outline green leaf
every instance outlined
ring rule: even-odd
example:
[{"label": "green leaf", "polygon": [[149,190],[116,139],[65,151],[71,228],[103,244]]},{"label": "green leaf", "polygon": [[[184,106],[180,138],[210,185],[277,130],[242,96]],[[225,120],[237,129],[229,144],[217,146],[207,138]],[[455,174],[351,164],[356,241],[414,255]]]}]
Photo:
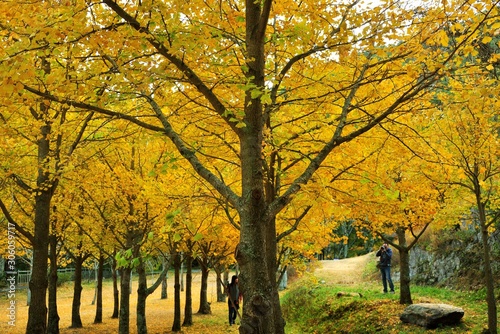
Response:
[{"label": "green leaf", "polygon": [[251,98],[254,99],[259,97],[263,94],[262,91],[256,88],[256,89],[251,90]]},{"label": "green leaf", "polygon": [[272,102],[270,94],[267,92],[261,96],[261,102],[264,104],[271,104]]},{"label": "green leaf", "polygon": [[128,259],[132,258],[132,249],[129,249],[124,252],[124,257]]},{"label": "green leaf", "polygon": [[236,124],[237,129],[238,128],[242,128],[246,127],[246,124],[244,122],[240,122]]},{"label": "green leaf", "polygon": [[363,185],[367,184],[371,182],[370,180],[366,178],[362,178],[359,182]]}]

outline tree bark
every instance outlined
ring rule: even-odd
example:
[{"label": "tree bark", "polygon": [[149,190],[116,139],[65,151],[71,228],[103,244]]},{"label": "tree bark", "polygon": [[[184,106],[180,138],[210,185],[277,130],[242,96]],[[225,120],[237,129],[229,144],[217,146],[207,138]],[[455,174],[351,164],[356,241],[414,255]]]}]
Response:
[{"label": "tree bark", "polygon": [[104,257],[101,251],[98,261],[97,285],[96,300],[96,312],[94,320],[94,324],[102,323],[102,310],[103,312],[102,303],[103,282],[104,266]]},{"label": "tree bark", "polygon": [[182,326],[189,326],[193,325],[192,297],[192,266],[193,260],[192,256],[190,252],[185,254],[186,267],[186,271],[185,294],[185,301],[184,316],[184,320]]},{"label": "tree bark", "polygon": [[86,257],[82,256],[83,255],[73,256],[75,266],[74,279],[74,291],[72,307],[72,317],[71,324],[70,328],[82,328],[83,326],[81,319],[80,313],[81,299],[82,289],[83,291],[82,282],[82,267]]},{"label": "tree bark", "polygon": [[[252,96],[251,92],[247,90],[245,98],[245,127],[240,135],[240,144],[242,192],[242,202],[239,207],[240,227],[240,241],[235,254],[241,271],[239,280],[243,299],[243,316],[239,334],[284,334],[284,321],[281,314],[278,291],[276,280],[276,255],[277,245],[275,219],[275,212],[268,211],[265,195],[264,186],[263,163],[262,159],[264,112],[261,100]],[[256,2],[252,0],[246,0],[246,42],[247,58],[246,63],[248,70],[245,74],[247,80],[257,87],[263,89],[265,85],[265,32],[270,9],[271,1]]]},{"label": "tree bark", "polygon": [[175,251],[174,255],[173,264],[175,273],[174,276],[174,318],[172,328],[172,332],[177,332],[181,330],[181,302],[180,297],[181,293],[180,288],[180,275],[181,257],[179,252]]},{"label": "tree bark", "polygon": [[58,278],[57,271],[58,268],[57,263],[57,237],[53,234],[49,237],[50,253],[49,252],[50,259],[49,280],[48,291],[48,321],[47,334],[59,334],[59,322],[60,318],[58,314],[57,305],[57,282]]},{"label": "tree bark", "polygon": [[113,308],[113,313],[111,317],[112,318],[114,319],[119,317],[119,307],[120,303],[119,298],[119,292],[118,285],[117,270],[116,266],[117,266],[116,260],[114,256],[116,254],[113,254],[112,266],[111,271],[112,269],[113,292],[113,301],[114,299]]},{"label": "tree bark", "polygon": [[[161,299],[167,299],[168,297],[167,287],[168,271],[167,271],[161,282]],[[165,269],[166,261],[164,259],[162,265],[164,271]]]},{"label": "tree bark", "polygon": [[200,314],[211,314],[211,308],[208,302],[208,298],[207,294],[208,290],[208,279],[209,273],[208,258],[200,258],[199,261],[201,269],[201,276],[200,299],[200,304],[199,309],[197,313]]},{"label": "tree bark", "polygon": [[45,334],[47,330],[47,306],[46,302],[48,282],[47,276],[48,256],[48,242],[50,230],[50,210],[53,191],[52,187],[46,187],[51,184],[48,172],[44,166],[46,161],[49,157],[49,151],[50,144],[48,139],[51,129],[50,125],[46,124],[41,127],[41,135],[38,141],[38,164],[37,191],[35,197],[35,208],[33,250],[33,263],[31,279],[29,283],[29,287],[31,294],[31,299],[28,314],[28,320],[26,330],[26,334]]},{"label": "tree bark", "polygon": [[482,226],[482,233],[483,255],[484,260],[485,282],[486,286],[487,294],[486,298],[488,307],[488,326],[489,334],[497,334],[498,332],[497,323],[498,325],[497,314],[497,308],[494,287],[494,281],[492,272],[490,254],[490,250],[488,242],[488,230],[486,226]]},{"label": "tree bark", "polygon": [[479,187],[480,182],[476,182],[476,199],[478,207],[479,217],[480,223],[484,265],[484,274],[486,289],[486,299],[488,310],[488,334],[498,334],[498,321],[497,308],[494,287],[494,282],[491,265],[490,250],[488,241],[489,237],[486,214],[486,204],[481,199],[481,191]]},{"label": "tree bark", "polygon": [[396,232],[398,237],[400,262],[400,304],[406,305],[407,304],[412,304],[411,292],[410,287],[410,275],[409,252],[409,248],[407,247],[406,234],[405,236],[406,228],[398,228]]},{"label": "tree bark", "polygon": [[139,259],[139,264],[136,269],[138,274],[138,289],[137,304],[136,308],[137,318],[136,320],[137,330],[139,334],[147,334],[146,313],[146,300],[148,295],[147,292],[147,277],[145,268],[142,259]]},{"label": "tree bark", "polygon": [[224,287],[221,282],[222,282],[222,271],[217,267],[214,269],[216,273],[216,280],[217,298],[217,302],[226,302],[226,296]]},{"label": "tree bark", "polygon": [[119,334],[129,334],[130,327],[129,323],[130,313],[130,286],[131,268],[125,267],[120,270],[120,300],[119,323],[119,328],[118,330]]}]

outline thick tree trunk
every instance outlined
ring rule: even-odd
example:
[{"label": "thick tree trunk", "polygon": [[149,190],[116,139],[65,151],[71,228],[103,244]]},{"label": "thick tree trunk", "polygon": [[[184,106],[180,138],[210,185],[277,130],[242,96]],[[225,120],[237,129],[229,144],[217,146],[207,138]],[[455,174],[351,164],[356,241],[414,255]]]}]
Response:
[{"label": "thick tree trunk", "polygon": [[[243,318],[239,330],[241,334],[284,334],[284,321],[282,317],[276,280],[276,254],[277,244],[274,212],[269,212],[266,204],[262,158],[264,114],[263,106],[260,98],[255,98],[249,90],[245,97],[245,128],[240,135],[242,195],[243,201],[238,209],[240,220],[240,243],[236,251],[236,257],[241,271],[239,281],[243,298]],[[246,63],[248,70],[245,74],[248,80],[256,87],[264,90],[265,84],[265,34],[271,1],[257,2],[250,0],[246,0],[246,36],[245,36],[247,55]]]},{"label": "thick tree trunk", "polygon": [[181,293],[180,288],[180,274],[181,258],[179,252],[175,252],[173,256],[174,256],[173,264],[175,272],[174,277],[174,319],[172,327],[172,332],[177,332],[181,330],[181,301],[180,297]]},{"label": "thick tree trunk", "polygon": [[29,283],[29,287],[31,292],[31,299],[28,314],[28,321],[26,329],[26,334],[45,334],[47,330],[47,306],[46,302],[48,282],[47,274],[48,260],[48,247],[49,227],[51,194],[47,191],[42,190],[42,185],[49,178],[39,176],[37,183],[40,184],[40,189],[35,199],[35,223],[33,249],[33,263],[31,279]]},{"label": "thick tree trunk", "polygon": [[211,314],[211,308],[209,303],[208,302],[208,294],[207,296],[208,288],[208,281],[209,271],[208,262],[206,259],[202,259],[198,262],[200,263],[201,271],[201,276],[200,299],[200,304],[199,309],[197,313],[200,314]]},{"label": "thick tree trunk", "polygon": [[129,334],[129,330],[130,306],[130,286],[131,268],[122,268],[120,271],[121,275],[120,276],[120,300],[119,323],[119,328],[118,330],[119,334]]},{"label": "thick tree trunk", "polygon": [[398,228],[396,232],[398,239],[399,246],[398,248],[400,259],[400,304],[412,304],[411,292],[410,287],[410,275],[409,252],[409,248],[407,247],[406,234],[405,236],[406,229],[402,228]]},{"label": "thick tree trunk", "polygon": [[70,328],[79,328],[83,327],[80,314],[81,299],[82,289],[83,291],[82,282],[82,266],[85,259],[83,256],[79,255],[74,257],[75,266],[74,279],[74,291],[72,307],[72,317],[71,324]]},{"label": "thick tree trunk", "polygon": [[115,318],[114,319],[119,317],[119,303],[120,305],[119,298],[118,279],[117,274],[118,272],[116,266],[117,265],[116,260],[113,255],[112,266],[112,271],[113,291],[113,301],[114,299],[113,308],[113,313],[111,317],[111,318]]},{"label": "thick tree trunk", "polygon": [[[265,225],[251,218],[242,219],[240,243],[238,250],[237,258],[241,269],[240,278],[240,285],[243,296],[243,317],[240,329],[240,334],[248,334],[252,333],[265,334],[269,333],[276,334],[284,334],[284,322],[275,320],[281,317],[280,307],[276,304],[279,302],[277,287],[274,275],[270,276],[269,269],[269,250],[274,248],[266,248],[266,237],[263,232],[265,231]],[[254,216],[255,212],[249,216]]]},{"label": "thick tree trunk", "polygon": [[[31,279],[29,283],[30,297],[28,315],[28,320],[26,330],[26,334],[45,334],[47,330],[47,307],[46,302],[48,282],[47,274],[48,258],[48,242],[50,231],[50,212],[52,196],[56,186],[56,181],[51,181],[47,163],[51,159],[50,154],[50,143],[51,127],[48,112],[48,106],[45,102],[41,102],[39,112],[38,119],[47,121],[40,128],[40,135],[37,141],[37,169],[38,167],[37,176],[35,198],[35,208],[33,244],[33,262]],[[50,64],[42,57],[41,62],[43,71],[47,74],[50,73]]]},{"label": "thick tree trunk", "polygon": [[267,262],[268,276],[271,284],[273,284],[273,288],[270,293],[270,301],[272,305],[274,316],[275,331],[278,333],[284,334],[285,321],[282,316],[281,307],[279,296],[279,286],[277,277],[278,269],[277,256],[278,252],[277,247],[277,242],[276,238],[277,234],[276,227],[276,221],[275,217],[273,217],[270,224],[268,224],[266,231],[266,242],[268,246],[267,251],[267,255],[268,257]]},{"label": "thick tree trunk", "polygon": [[136,308],[137,318],[136,322],[137,328],[137,332],[140,334],[147,334],[146,313],[146,300],[148,295],[147,292],[147,277],[145,268],[143,263],[141,259],[137,268],[138,278],[138,289],[137,304]]},{"label": "thick tree trunk", "polygon": [[192,297],[192,265],[193,259],[190,253],[188,253],[185,258],[186,264],[186,272],[185,297],[184,320],[182,326],[189,326],[193,325]]},{"label": "thick tree trunk", "polygon": [[47,334],[59,334],[59,322],[60,318],[58,314],[57,305],[57,282],[58,278],[57,273],[58,266],[57,265],[57,239],[55,235],[51,235],[49,239],[50,251],[49,255],[50,257],[49,282],[48,289],[48,321]]},{"label": "thick tree trunk", "polygon": [[101,252],[99,257],[98,264],[97,283],[96,300],[96,312],[94,320],[94,324],[101,323],[102,323],[102,310],[103,312],[102,303],[102,299],[103,285],[104,263],[104,257],[102,253]]}]

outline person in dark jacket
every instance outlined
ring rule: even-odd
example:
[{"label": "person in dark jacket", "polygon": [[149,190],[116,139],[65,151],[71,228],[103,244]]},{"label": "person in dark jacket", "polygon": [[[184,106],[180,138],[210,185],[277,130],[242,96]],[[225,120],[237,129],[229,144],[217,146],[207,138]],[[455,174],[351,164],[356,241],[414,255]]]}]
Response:
[{"label": "person in dark jacket", "polygon": [[382,280],[384,291],[383,289],[384,294],[388,292],[388,288],[387,283],[389,283],[390,293],[394,293],[394,286],[393,282],[391,278],[391,268],[392,250],[387,244],[383,244],[381,248],[377,252],[375,256],[380,257],[379,264],[380,269],[382,276]]},{"label": "person in dark jacket", "polygon": [[231,325],[235,324],[235,321],[238,313],[239,305],[240,302],[242,298],[242,296],[239,290],[238,283],[238,277],[235,275],[233,275],[230,283],[227,288],[228,299],[229,315],[229,324]]}]

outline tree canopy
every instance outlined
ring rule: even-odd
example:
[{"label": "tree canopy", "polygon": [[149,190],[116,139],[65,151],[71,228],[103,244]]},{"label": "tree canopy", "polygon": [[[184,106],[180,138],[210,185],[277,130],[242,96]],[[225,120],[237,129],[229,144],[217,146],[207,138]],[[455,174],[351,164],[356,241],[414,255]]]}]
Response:
[{"label": "tree canopy", "polygon": [[[37,206],[33,227],[33,240],[43,240],[49,233],[50,205],[58,185],[72,168],[77,175],[87,159],[97,156],[97,172],[80,172],[88,178],[74,184],[85,183],[99,174],[103,187],[116,194],[106,207],[106,192],[87,193],[95,196],[95,208],[109,209],[102,218],[112,216],[125,223],[132,215],[143,222],[166,213],[152,203],[162,203],[161,196],[171,192],[166,183],[176,184],[188,196],[190,183],[187,176],[169,168],[176,162],[193,172],[204,187],[209,184],[213,197],[239,235],[235,256],[241,269],[240,280],[245,303],[241,333],[285,333],[277,289],[278,242],[296,246],[307,255],[310,238],[322,245],[328,241],[327,232],[335,227],[324,222],[341,222],[355,210],[356,198],[386,194],[381,204],[365,211],[377,228],[388,218],[420,224],[430,220],[439,206],[436,184],[420,172],[423,165],[407,167],[413,160],[401,154],[415,139],[405,134],[410,129],[417,135],[432,119],[422,116],[435,107],[436,92],[451,89],[447,79],[469,63],[465,60],[476,55],[477,42],[490,43],[495,36],[485,36],[487,28],[497,31],[498,4],[494,1],[448,1],[413,4],[402,1],[383,1],[374,5],[360,0],[332,2],[315,0],[274,2],[234,1],[152,1],[74,1],[0,2],[0,35],[5,45],[0,52],[1,92],[2,147],[7,158],[2,163],[2,180],[10,176],[23,189],[16,167],[30,175],[34,195],[24,204]],[[35,279],[32,285],[38,292],[36,306],[30,307],[29,333],[45,331],[43,297],[47,281]],[[46,269],[46,242],[34,242],[36,265],[40,273]],[[130,144],[143,152],[141,163],[120,153]],[[356,189],[354,177],[367,184],[370,165],[375,186]],[[189,219],[189,236],[205,222]],[[116,148],[111,150],[101,146],[113,137]],[[84,151],[78,158],[73,156],[77,147]],[[303,233],[292,235],[301,223]],[[420,189],[410,179],[420,179]],[[15,161],[20,148],[22,160]],[[3,213],[11,211],[2,205]]]}]

